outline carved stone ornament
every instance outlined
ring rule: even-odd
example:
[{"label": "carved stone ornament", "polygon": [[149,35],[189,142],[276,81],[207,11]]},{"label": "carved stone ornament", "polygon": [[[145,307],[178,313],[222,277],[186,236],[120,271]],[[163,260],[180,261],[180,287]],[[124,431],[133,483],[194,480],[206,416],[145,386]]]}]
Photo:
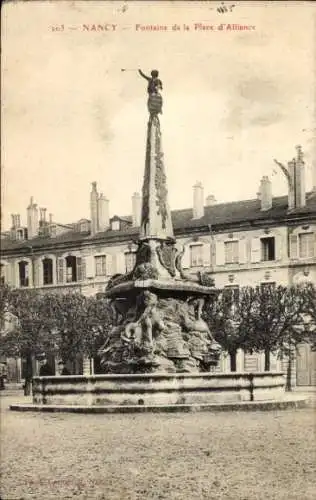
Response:
[{"label": "carved stone ornament", "polygon": [[[160,215],[162,219],[162,225],[163,229],[166,229],[166,222],[168,214],[167,207],[167,195],[168,193],[166,183],[166,176],[164,171],[163,158],[163,154],[161,151],[161,139],[160,128],[159,123],[156,127],[156,146],[155,150],[156,156],[156,166],[155,185],[157,196],[156,202],[157,208],[157,215]],[[159,122],[158,117],[154,117],[153,119]]]},{"label": "carved stone ornament", "polygon": [[138,295],[133,304],[115,299],[113,306],[120,318],[110,332],[109,341],[100,349],[101,363],[107,372],[127,373],[157,371],[165,370],[169,372],[185,371],[190,372],[196,372],[208,370],[210,366],[217,364],[221,350],[220,346],[215,342],[209,328],[202,318],[204,299],[190,296],[185,299],[167,298],[159,298],[157,294],[146,290]]},{"label": "carved stone ornament", "polygon": [[175,245],[167,244],[166,242],[162,242],[160,246],[158,247],[157,248],[157,254],[160,262],[164,267],[164,268],[168,270],[169,273],[173,278],[176,274],[176,268],[175,261],[177,253],[177,249],[173,246]]}]

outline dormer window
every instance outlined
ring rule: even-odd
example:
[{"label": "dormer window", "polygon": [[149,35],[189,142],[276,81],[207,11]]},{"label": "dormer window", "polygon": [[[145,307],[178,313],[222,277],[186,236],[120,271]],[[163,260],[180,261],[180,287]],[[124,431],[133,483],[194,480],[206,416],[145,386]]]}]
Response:
[{"label": "dormer window", "polygon": [[25,236],[25,234],[24,229],[18,229],[16,232],[16,239],[19,240],[23,240]]},{"label": "dormer window", "polygon": [[84,221],[86,222],[82,222],[80,225],[80,232],[87,232],[89,231],[89,227],[88,222]]},{"label": "dormer window", "polygon": [[120,221],[118,220],[113,220],[111,223],[111,229],[115,231],[118,230],[120,230]]},{"label": "dormer window", "polygon": [[49,232],[51,237],[56,237],[57,235],[57,228],[56,224],[52,224],[51,226],[50,224]]}]

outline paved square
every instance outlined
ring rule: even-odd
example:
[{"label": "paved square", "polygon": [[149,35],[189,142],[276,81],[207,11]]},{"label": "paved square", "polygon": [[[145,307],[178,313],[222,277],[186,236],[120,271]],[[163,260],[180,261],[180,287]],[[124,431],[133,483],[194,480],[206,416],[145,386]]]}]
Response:
[{"label": "paved square", "polygon": [[8,405],[24,399],[5,395],[2,399],[1,438],[1,466],[2,470],[1,495],[2,500],[29,499],[93,499],[116,500],[162,499],[195,500],[203,499],[260,500],[306,500],[314,498],[316,489],[315,458],[315,413],[314,409],[244,413],[152,414],[122,415],[92,415],[17,413],[8,411]]}]

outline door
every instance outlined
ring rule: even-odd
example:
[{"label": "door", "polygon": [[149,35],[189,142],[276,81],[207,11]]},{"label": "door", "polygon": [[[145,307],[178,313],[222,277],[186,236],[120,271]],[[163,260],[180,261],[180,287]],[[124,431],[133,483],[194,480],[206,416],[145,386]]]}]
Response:
[{"label": "door", "polygon": [[296,369],[297,373],[296,374],[297,386],[309,386],[316,385],[316,352],[311,350],[311,346],[308,344],[300,344],[297,348]]}]

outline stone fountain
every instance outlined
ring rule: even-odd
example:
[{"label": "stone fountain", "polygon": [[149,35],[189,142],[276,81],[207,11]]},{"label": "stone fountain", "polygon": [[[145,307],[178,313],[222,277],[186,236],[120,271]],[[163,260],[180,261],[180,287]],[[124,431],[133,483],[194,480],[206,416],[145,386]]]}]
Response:
[{"label": "stone fountain", "polygon": [[115,314],[115,325],[101,353],[103,370],[108,373],[194,373],[209,372],[211,366],[217,364],[220,353],[220,346],[215,342],[207,325],[202,318],[203,305],[214,295],[214,281],[210,276],[199,273],[195,280],[185,275],[181,265],[183,249],[178,247],[174,235],[168,199],[168,193],[162,145],[162,136],[159,115],[162,111],[161,82],[158,78],[158,72],[153,69],[154,78],[147,77],[141,72],[149,81],[148,88],[148,104],[149,118],[147,126],[146,158],[142,192],[142,201],[141,224],[134,269],[128,274],[114,276],[108,284],[106,295],[110,300]]},{"label": "stone fountain", "polygon": [[142,192],[142,204],[141,223],[135,265],[130,273],[112,276],[105,293],[113,308],[114,324],[106,343],[100,350],[101,363],[104,375],[76,376],[35,377],[33,383],[33,405],[13,405],[11,409],[37,409],[49,411],[88,411],[99,412],[130,411],[149,411],[227,408],[237,404],[241,405],[282,400],[285,382],[283,373],[276,372],[252,373],[218,373],[211,370],[219,361],[221,349],[202,317],[203,309],[215,294],[214,282],[210,274],[200,273],[193,277],[182,270],[181,260],[185,249],[177,244],[174,235],[168,199],[167,184],[162,146],[162,136],[159,116],[162,112],[162,84],[157,71],[153,70],[150,78],[140,71],[141,76],[148,80],[148,105],[149,117],[147,127],[146,158]]}]

